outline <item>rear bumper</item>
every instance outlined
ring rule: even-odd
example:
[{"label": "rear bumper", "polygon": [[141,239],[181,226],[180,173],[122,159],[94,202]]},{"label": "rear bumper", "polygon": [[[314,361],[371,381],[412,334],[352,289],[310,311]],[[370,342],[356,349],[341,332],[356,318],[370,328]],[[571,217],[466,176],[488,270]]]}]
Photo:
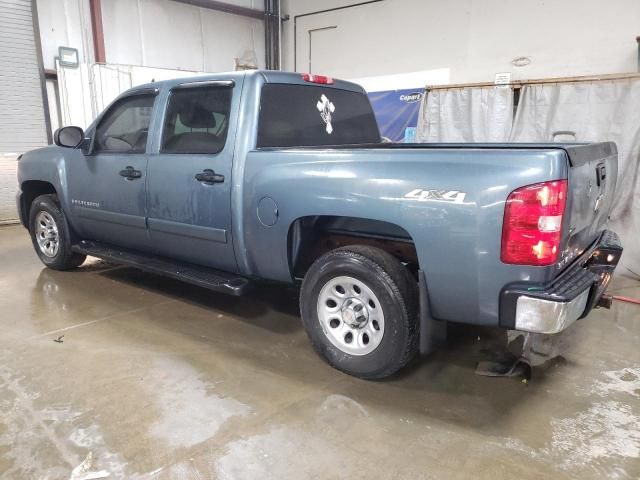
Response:
[{"label": "rear bumper", "polygon": [[547,284],[536,284],[528,282],[520,282],[509,285],[502,291],[500,303],[500,325],[506,328],[537,333],[552,334],[561,332],[577,320],[587,315],[598,302],[608,286],[623,250],[618,235],[611,231],[604,231],[595,243],[570,267],[555,279]]}]

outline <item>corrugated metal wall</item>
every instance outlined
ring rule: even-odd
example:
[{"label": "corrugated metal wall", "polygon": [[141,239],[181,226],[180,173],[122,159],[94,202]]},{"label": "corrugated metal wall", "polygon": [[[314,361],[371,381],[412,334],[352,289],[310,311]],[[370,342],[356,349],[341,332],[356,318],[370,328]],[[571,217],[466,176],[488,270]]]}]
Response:
[{"label": "corrugated metal wall", "polygon": [[17,218],[14,202],[16,187],[16,156],[24,151],[42,146],[47,144],[46,127],[32,15],[32,5],[30,0],[0,0],[0,190],[0,223]]}]

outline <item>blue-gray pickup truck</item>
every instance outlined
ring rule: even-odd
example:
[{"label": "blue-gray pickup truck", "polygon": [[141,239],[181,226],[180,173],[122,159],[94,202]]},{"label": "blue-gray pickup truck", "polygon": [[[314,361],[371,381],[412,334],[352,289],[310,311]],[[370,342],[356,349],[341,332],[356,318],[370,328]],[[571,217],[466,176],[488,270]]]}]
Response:
[{"label": "blue-gray pickup truck", "polygon": [[382,378],[397,371],[419,352],[429,352],[447,321],[547,334],[560,332],[598,306],[606,306],[611,298],[604,293],[623,250],[616,234],[605,229],[617,177],[617,152],[615,144],[383,144],[366,92],[356,84],[315,75],[256,70],[150,83],[124,92],[86,129],[65,126],[54,133],[55,145],[25,153],[19,161],[19,212],[38,256],[50,269],[65,270],[80,266],[88,255],[159,273],[217,291],[241,295],[257,280],[299,284],[302,321],[316,351],[332,366],[361,378]]}]

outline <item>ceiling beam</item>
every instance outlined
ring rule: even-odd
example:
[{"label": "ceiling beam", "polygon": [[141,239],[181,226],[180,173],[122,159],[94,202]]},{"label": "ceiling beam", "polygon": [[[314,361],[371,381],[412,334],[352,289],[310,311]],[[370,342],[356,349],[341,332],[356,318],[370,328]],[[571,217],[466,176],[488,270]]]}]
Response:
[{"label": "ceiling beam", "polygon": [[176,2],[209,9],[227,13],[256,19],[263,20],[265,16],[264,11],[240,6],[216,0],[171,0]]}]

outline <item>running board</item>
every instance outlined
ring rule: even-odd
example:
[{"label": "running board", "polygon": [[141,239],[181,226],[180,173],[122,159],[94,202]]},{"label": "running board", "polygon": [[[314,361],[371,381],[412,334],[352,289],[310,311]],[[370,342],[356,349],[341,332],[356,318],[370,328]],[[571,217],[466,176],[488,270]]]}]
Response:
[{"label": "running board", "polygon": [[238,296],[245,293],[251,283],[247,278],[233,274],[189,263],[169,259],[162,257],[121,249],[97,242],[87,241],[82,241],[72,247],[73,251],[127,266],[135,267],[145,271],[180,280],[185,282],[212,290]]}]

